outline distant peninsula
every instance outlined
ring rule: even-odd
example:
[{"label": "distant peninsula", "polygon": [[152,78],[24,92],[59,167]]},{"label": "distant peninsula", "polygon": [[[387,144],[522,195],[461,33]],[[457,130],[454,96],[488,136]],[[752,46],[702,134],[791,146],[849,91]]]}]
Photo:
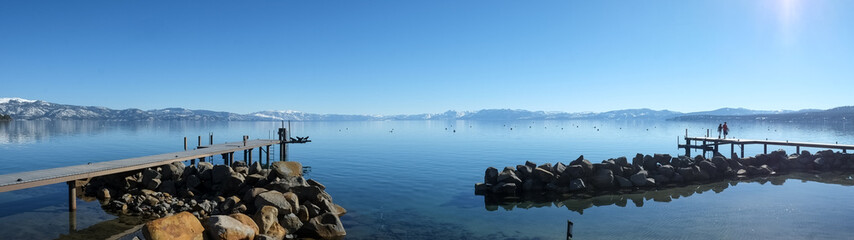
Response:
[{"label": "distant peninsula", "polygon": [[170,108],[149,110],[133,109],[118,110],[95,106],[83,106],[53,103],[39,100],[32,100],[17,98],[0,98],[0,114],[19,120],[100,120],[117,121],[186,120],[209,121],[278,121],[282,120],[305,121],[365,121],[388,120],[498,120],[502,121],[525,120],[561,120],[582,119],[605,120],[661,120],[684,121],[733,121],[737,120],[757,121],[808,122],[816,121],[831,122],[844,122],[854,120],[854,106],[839,107],[827,110],[809,109],[794,111],[780,111],[753,110],[741,108],[723,108],[711,111],[684,113],[666,110],[638,109],[617,110],[597,113],[589,112],[574,113],[520,110],[516,109],[487,109],[472,111],[447,111],[443,113],[431,113],[404,115],[367,115],[319,114],[288,110],[263,111],[245,114],[206,110],[194,110],[182,108]]}]

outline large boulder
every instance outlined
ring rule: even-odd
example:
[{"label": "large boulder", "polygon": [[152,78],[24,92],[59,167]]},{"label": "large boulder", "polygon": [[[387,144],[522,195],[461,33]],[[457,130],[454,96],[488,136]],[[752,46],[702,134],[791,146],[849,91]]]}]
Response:
[{"label": "large boulder", "polygon": [[260,230],[258,226],[255,222],[254,219],[242,213],[235,213],[233,214],[227,215],[239,221],[245,225],[248,226],[254,230],[254,235],[256,235],[260,234]]},{"label": "large boulder", "polygon": [[594,171],[593,165],[589,160],[585,159],[583,155],[580,156],[580,157],[570,163],[570,166],[577,165],[577,166],[581,166],[582,174],[584,176],[589,176],[593,174],[593,169]]},{"label": "large boulder", "polygon": [[516,166],[516,170],[515,172],[519,174],[515,175],[524,182],[524,180],[530,178],[533,174],[533,169],[535,168],[532,168],[526,165],[518,165]]},{"label": "large boulder", "polygon": [[648,172],[644,170],[641,170],[631,176],[629,180],[631,181],[634,186],[646,186],[646,180],[648,176]]},{"label": "large boulder", "polygon": [[177,214],[154,220],[145,224],[142,232],[146,239],[151,240],[200,240],[204,239],[204,228],[199,220],[192,214],[188,212],[182,212]]},{"label": "large boulder", "polygon": [[592,183],[594,187],[601,189],[608,189],[614,187],[614,176],[613,172],[609,169],[604,168],[600,168],[595,173],[592,178]]},{"label": "large boulder", "polygon": [[626,178],[621,176],[614,176],[615,180],[620,188],[629,188],[633,186],[632,182]]},{"label": "large boulder", "polygon": [[216,215],[209,217],[206,223],[207,228],[206,229],[210,238],[214,240],[253,240],[255,237],[255,229],[245,224],[239,220],[227,215]]},{"label": "large boulder", "polygon": [[293,177],[302,176],[302,166],[299,162],[289,161],[279,161],[273,163],[271,167],[277,176],[281,178],[288,178]]},{"label": "large boulder", "polygon": [[660,165],[666,165],[670,164],[671,159],[672,159],[671,155],[667,154],[654,154],[653,157],[653,161]]},{"label": "large boulder", "polygon": [[558,163],[554,164],[551,170],[554,174],[555,176],[559,176],[565,171],[566,167],[563,163],[560,162],[556,162]]},{"label": "large boulder", "polygon": [[575,178],[580,178],[584,176],[584,169],[585,168],[580,165],[571,165],[566,168],[566,169],[561,177],[561,179],[569,179],[566,181],[568,181]]},{"label": "large boulder", "polygon": [[510,168],[506,168],[498,175],[497,180],[498,183],[508,183],[521,184],[522,180],[516,176],[515,172]]},{"label": "large boulder", "polygon": [[586,185],[584,181],[583,180],[579,178],[575,178],[570,181],[569,188],[570,191],[578,191],[586,189]]},{"label": "large boulder", "polygon": [[233,171],[230,166],[224,165],[215,165],[212,170],[212,180],[213,184],[220,184],[230,177]]},{"label": "large boulder", "polygon": [[162,181],[161,178],[161,174],[157,171],[153,169],[149,168],[142,171],[142,184],[145,189],[153,190],[157,190]]},{"label": "large boulder", "polygon": [[[281,226],[287,230],[287,232],[294,232],[301,228],[303,226],[303,222],[296,214],[292,213],[289,214],[285,215],[284,215],[280,218],[279,223]],[[306,215],[306,219],[308,218]]]},{"label": "large boulder", "polygon": [[272,206],[277,208],[279,213],[283,214],[292,213],[294,208],[281,192],[273,190],[264,192],[257,195],[254,202],[256,209],[264,208],[262,206]]},{"label": "large boulder", "polygon": [[553,173],[549,170],[547,170],[543,168],[538,167],[533,170],[533,174],[536,178],[542,182],[547,183],[554,181],[556,179],[554,173]]},{"label": "large boulder", "polygon": [[698,163],[698,165],[700,168],[700,175],[702,180],[712,179],[717,177],[719,173],[717,167],[711,162],[707,160],[703,160]]},{"label": "large boulder", "polygon": [[663,165],[659,166],[658,171],[661,174],[667,177],[672,177],[672,176],[675,172],[675,170],[673,166],[668,164]]},{"label": "large boulder", "polygon": [[265,206],[258,210],[253,217],[254,222],[256,223],[259,229],[259,234],[267,235],[273,237],[277,239],[282,239],[289,232],[280,225],[278,218],[278,208],[270,206]]},{"label": "large boulder", "polygon": [[339,218],[335,214],[329,213],[325,213],[320,215],[313,218],[305,224],[303,228],[309,231],[311,234],[324,239],[338,239],[344,237],[346,234],[345,230]]},{"label": "large boulder", "polygon": [[484,178],[484,182],[490,184],[495,184],[497,183],[498,171],[496,168],[492,167],[488,167],[485,172]]},{"label": "large boulder", "polygon": [[517,185],[514,183],[501,183],[493,187],[493,193],[507,195],[515,195],[515,194],[517,190]]}]

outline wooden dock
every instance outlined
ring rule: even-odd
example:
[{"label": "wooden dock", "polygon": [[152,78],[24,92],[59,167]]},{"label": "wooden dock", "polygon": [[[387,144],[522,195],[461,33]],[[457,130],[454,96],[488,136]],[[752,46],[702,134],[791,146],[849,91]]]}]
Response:
[{"label": "wooden dock", "polygon": [[234,153],[242,150],[247,164],[252,164],[252,153],[254,149],[258,149],[258,161],[263,160],[264,155],[270,164],[270,146],[279,144],[280,148],[280,161],[287,161],[287,144],[312,142],[306,138],[299,139],[302,141],[291,141],[286,138],[288,131],[284,128],[279,128],[279,140],[264,139],[250,140],[248,136],[243,136],[243,141],[237,142],[229,142],[221,144],[213,144],[213,135],[210,135],[210,145],[202,145],[201,136],[199,136],[197,149],[187,150],[187,138],[184,138],[184,151],[131,158],[102,162],[96,162],[79,165],[0,175],[0,192],[5,192],[65,182],[68,184],[69,194],[69,209],[73,212],[76,208],[76,189],[84,184],[90,178],[160,166],[176,162],[189,160],[191,165],[197,160],[202,162],[209,157],[221,155],[223,160],[223,164],[231,164],[234,159]]},{"label": "wooden dock", "polygon": [[768,154],[768,145],[777,146],[792,146],[796,147],[796,152],[800,152],[800,147],[807,147],[833,149],[838,149],[845,153],[849,150],[854,150],[854,145],[821,143],[803,142],[796,142],[773,140],[734,139],[730,138],[725,139],[708,137],[688,137],[686,134],[685,139],[685,144],[678,144],[678,148],[684,148],[686,151],[686,156],[690,156],[690,149],[699,149],[703,150],[704,154],[708,151],[719,152],[719,145],[723,145],[730,144],[731,155],[735,153],[735,146],[738,145],[741,149],[740,154],[743,159],[744,155],[744,149],[745,145],[758,144],[763,145],[764,153]]}]

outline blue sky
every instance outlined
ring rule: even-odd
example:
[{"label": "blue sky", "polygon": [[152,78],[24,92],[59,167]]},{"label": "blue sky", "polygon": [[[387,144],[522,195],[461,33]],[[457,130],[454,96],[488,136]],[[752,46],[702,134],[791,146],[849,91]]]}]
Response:
[{"label": "blue sky", "polygon": [[761,109],[830,108],[854,103],[854,13],[854,1],[838,0],[591,1],[392,1],[0,1],[0,97],[20,97],[68,104],[147,109],[181,107],[246,113],[263,110],[297,110],[316,113],[383,114],[423,113],[498,108],[577,112],[638,108],[666,109],[687,112],[729,107]]}]

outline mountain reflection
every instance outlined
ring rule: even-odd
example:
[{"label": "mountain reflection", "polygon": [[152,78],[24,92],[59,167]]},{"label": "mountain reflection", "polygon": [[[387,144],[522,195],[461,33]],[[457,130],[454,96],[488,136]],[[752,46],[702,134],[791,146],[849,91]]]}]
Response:
[{"label": "mountain reflection", "polygon": [[677,199],[707,192],[721,193],[731,186],[735,186],[741,183],[758,183],[762,185],[769,183],[773,185],[782,185],[788,180],[808,181],[846,186],[854,186],[854,173],[846,172],[835,172],[813,173],[796,172],[784,175],[755,178],[739,180],[730,180],[712,183],[676,187],[663,189],[628,191],[621,192],[613,191],[604,193],[600,195],[576,194],[532,194],[514,197],[503,197],[492,195],[484,195],[485,210],[492,211],[502,209],[507,210],[549,207],[564,207],[569,210],[582,214],[585,209],[595,206],[605,206],[614,205],[625,208],[630,202],[637,207],[643,207],[645,201],[670,202]]},{"label": "mountain reflection", "polygon": [[202,129],[216,127],[227,127],[229,122],[219,121],[105,121],[74,120],[63,120],[59,121],[8,121],[0,122],[0,144],[22,144],[39,142],[43,142],[57,136],[92,136],[106,134],[117,130],[133,134],[154,129],[167,132],[174,131],[181,131],[187,129]]}]

